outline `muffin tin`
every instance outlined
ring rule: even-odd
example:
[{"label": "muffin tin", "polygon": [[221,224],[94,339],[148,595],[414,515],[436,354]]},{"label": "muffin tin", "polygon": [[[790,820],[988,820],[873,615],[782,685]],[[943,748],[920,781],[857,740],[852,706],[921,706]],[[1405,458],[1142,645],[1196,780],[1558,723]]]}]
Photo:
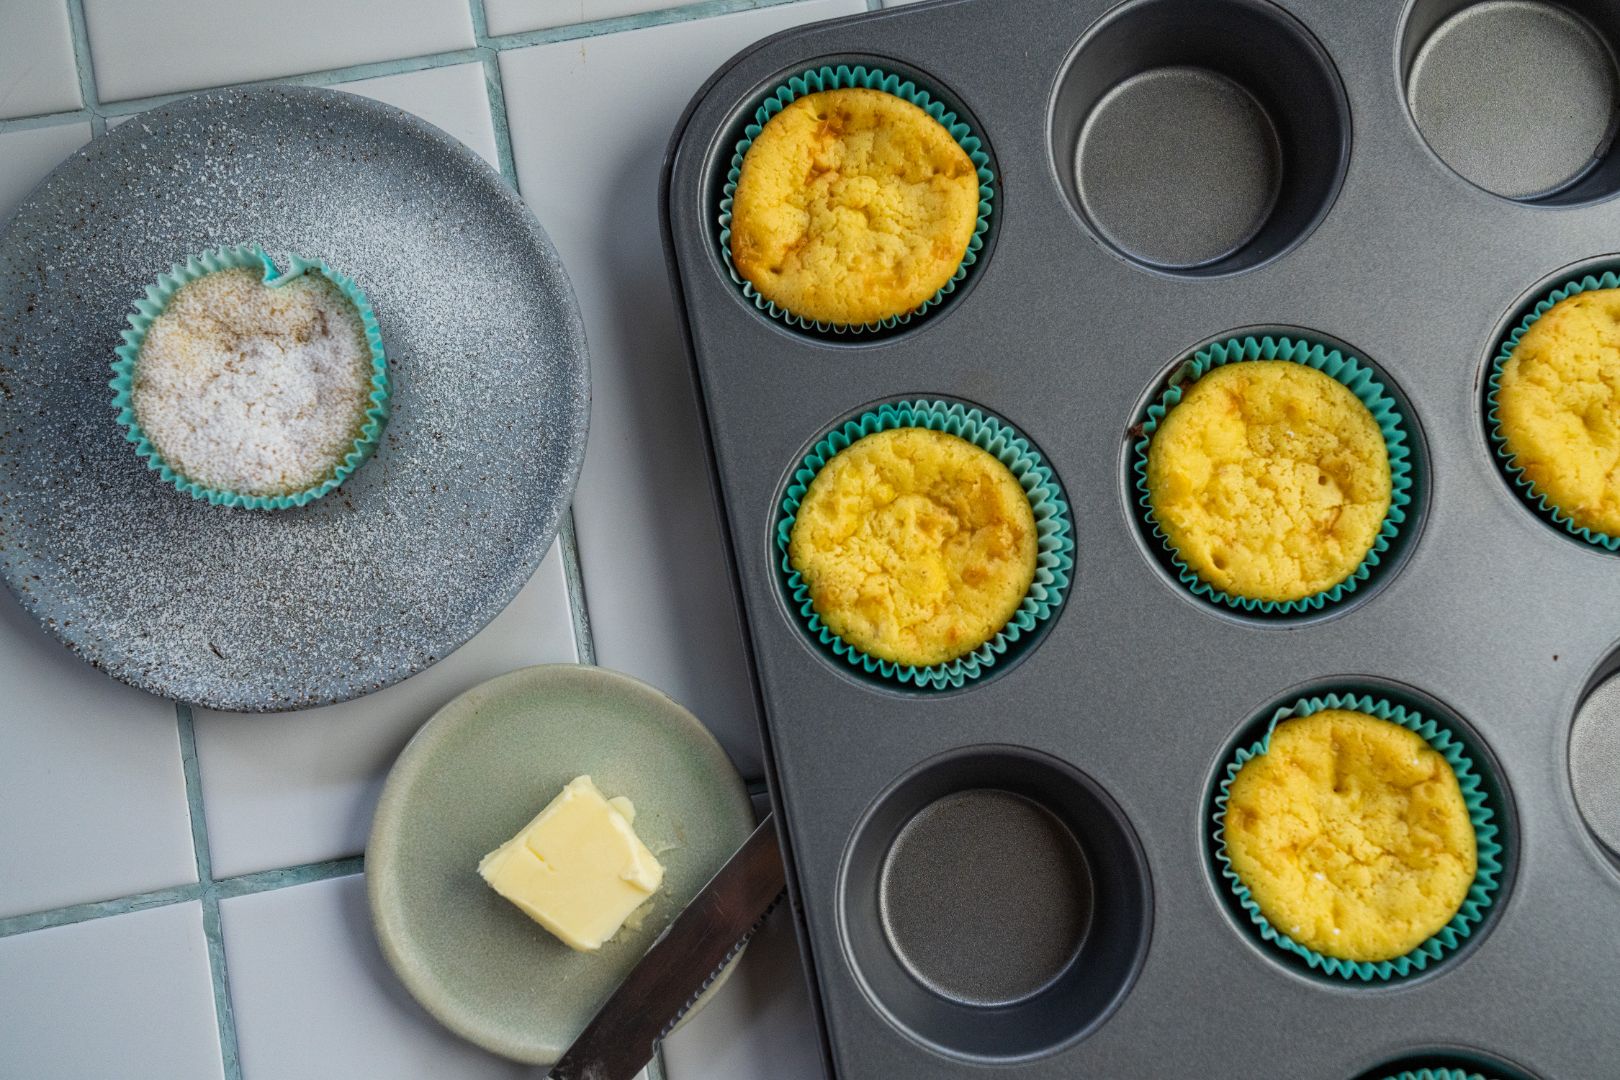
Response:
[{"label": "muffin tin", "polygon": [[[1492,455],[1485,426],[1483,377],[1504,333],[1546,291],[1589,270],[1620,266],[1620,159],[1611,148],[1620,25],[1605,3],[1556,8],[1514,0],[1285,0],[951,0],[791,30],[732,59],[697,96],[674,134],[663,190],[665,237],[694,367],[765,721],[768,764],[831,1068],[845,1077],[1381,1077],[1427,1067],[1467,1066],[1499,1080],[1620,1078],[1620,841],[1617,788],[1620,557],[1564,533],[1517,494]],[[772,528],[783,493],[807,450],[847,416],[918,396],[970,403],[1007,420],[1040,447],[1073,510],[1075,567],[1067,597],[1029,648],[960,689],[924,690],[864,679],[811,642],[783,595]],[[1334,691],[1372,693],[1448,719],[1499,805],[1503,864],[1496,900],[1462,946],[1409,977],[1355,984],[1318,973],[1256,935],[1211,865],[1209,809],[1220,766],[1280,704]],[[1203,602],[1180,583],[1139,525],[1129,468],[1132,425],[1179,365],[1211,341],[1267,333],[1323,343],[1371,363],[1409,418],[1415,495],[1397,543],[1365,587],[1320,611],[1269,619]],[[756,310],[725,272],[716,211],[733,147],[763,94],[808,65],[874,63],[914,79],[974,127],[997,175],[997,207],[976,266],[939,307],[881,337],[837,338],[787,326]],[[1479,89],[1502,82],[1540,95],[1515,112]],[[1006,834],[1002,850],[966,822]]]}]

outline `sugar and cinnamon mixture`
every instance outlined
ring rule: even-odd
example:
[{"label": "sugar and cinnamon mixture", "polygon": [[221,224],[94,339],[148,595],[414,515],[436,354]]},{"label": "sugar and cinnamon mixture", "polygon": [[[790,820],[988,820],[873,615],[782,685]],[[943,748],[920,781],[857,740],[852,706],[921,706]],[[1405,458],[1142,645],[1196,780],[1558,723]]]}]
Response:
[{"label": "sugar and cinnamon mixture", "polygon": [[262,497],[296,492],[320,484],[340,464],[364,424],[373,366],[359,310],[336,286],[313,272],[271,289],[256,269],[234,268],[208,274],[184,285],[150,326],[135,367],[132,400],[138,422],[164,461],[185,477],[209,487]]}]

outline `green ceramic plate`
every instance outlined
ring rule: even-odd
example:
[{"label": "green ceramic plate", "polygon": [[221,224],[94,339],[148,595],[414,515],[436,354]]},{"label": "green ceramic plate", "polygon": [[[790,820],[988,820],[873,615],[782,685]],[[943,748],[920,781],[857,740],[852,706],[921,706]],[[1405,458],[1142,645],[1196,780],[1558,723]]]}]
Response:
[{"label": "green ceramic plate", "polygon": [[[525,668],[483,683],[446,705],[411,740],[387,777],[365,856],[371,912],[383,953],[411,993],[448,1028],[495,1053],[533,1064],[552,1064],[670,920],[742,844],[754,826],[752,805],[741,779],[718,744],[690,713],[653,688],[624,675],[591,666],[561,665]],[[487,887],[475,870],[481,856],[514,834],[572,778],[588,773],[607,797],[627,795],[636,806],[635,830],[666,867],[664,885],[644,907],[645,919],[637,929],[626,928],[593,956],[573,952]]]}]

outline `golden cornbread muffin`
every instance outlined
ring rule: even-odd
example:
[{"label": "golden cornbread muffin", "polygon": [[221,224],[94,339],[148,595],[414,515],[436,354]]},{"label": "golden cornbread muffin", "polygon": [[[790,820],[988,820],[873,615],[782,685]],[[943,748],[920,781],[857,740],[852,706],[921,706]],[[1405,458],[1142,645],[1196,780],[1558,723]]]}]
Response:
[{"label": "golden cornbread muffin", "polygon": [[1356,570],[1375,543],[1391,501],[1392,485],[1388,448],[1376,420],[1352,391],[1330,376],[1298,362],[1261,360],[1226,364],[1203,375],[1165,416],[1148,446],[1147,482],[1154,518],[1181,560],[1206,582],[1230,594],[1256,600],[1284,602],[1306,598],[1342,582]]},{"label": "golden cornbread muffin", "polygon": [[886,92],[853,88],[824,91],[797,98],[767,122],[745,155],[733,200],[731,254],[736,269],[762,296],[801,318],[845,326],[865,325],[913,311],[936,294],[957,272],[977,225],[980,185],[974,163],[948,130],[918,106]]},{"label": "golden cornbread muffin", "polygon": [[1620,289],[1588,290],[1560,301],[1528,327],[1502,368],[1497,396],[1499,430],[1508,451],[1538,492],[1579,527],[1606,533],[1620,533]]},{"label": "golden cornbread muffin", "polygon": [[986,451],[960,437],[923,428],[901,428],[867,435],[833,457],[815,476],[798,509],[789,544],[789,563],[804,579],[819,618],[841,639],[880,659],[921,667],[947,662],[968,653],[995,636],[1018,609],[1033,580],[1037,561],[1037,528],[1027,495],[1008,468]]},{"label": "golden cornbread muffin", "polygon": [[1273,926],[1304,947],[1344,960],[1376,962],[1405,955],[1443,928],[1461,908],[1476,874],[1476,836],[1455,774],[1447,760],[1413,731],[1361,712],[1326,710],[1278,724],[1266,753],[1247,761],[1230,784],[1224,829],[1231,866]]}]

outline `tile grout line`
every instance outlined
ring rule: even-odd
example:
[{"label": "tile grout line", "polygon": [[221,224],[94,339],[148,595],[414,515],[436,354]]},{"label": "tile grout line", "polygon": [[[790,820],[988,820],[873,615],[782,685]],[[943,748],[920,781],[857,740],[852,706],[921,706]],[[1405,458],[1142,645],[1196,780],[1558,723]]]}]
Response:
[{"label": "tile grout line", "polygon": [[110,118],[128,116],[215,89],[250,87],[280,83],[324,87],[336,87],[346,83],[395,75],[408,74],[445,67],[478,62],[481,54],[475,47],[419,55],[412,57],[370,62],[342,67],[238,82],[221,87],[205,87],[123,99],[109,103],[98,103],[99,112]]},{"label": "tile grout line", "polygon": [[89,122],[93,127],[98,115],[87,107],[81,107],[76,109],[18,117],[0,119],[0,134],[63,126],[75,122]]},{"label": "tile grout line", "polygon": [[269,869],[214,881],[213,889],[220,900],[224,900],[308,884],[340,877],[357,875],[363,872],[363,855],[356,855],[336,859],[287,867]]},{"label": "tile grout line", "polygon": [[498,50],[489,44],[486,14],[481,0],[468,0],[468,11],[477,51],[484,71],[486,96],[497,150],[498,168],[508,185],[515,189],[518,185],[515,162],[512,151]]},{"label": "tile grout line", "polygon": [[571,505],[564,517],[558,542],[563,564],[566,590],[573,619],[578,663],[593,666],[597,664],[580,559],[574,513]]},{"label": "tile grout line", "polygon": [[[327,86],[466,63],[482,63],[490,53],[649,28],[799,2],[804,0],[706,0],[641,14],[596,20],[560,27],[480,38],[474,47],[428,53],[412,57],[367,62],[230,84],[234,86],[253,86],[281,82],[303,85]],[[89,120],[95,134],[103,133],[106,119],[127,116],[219,87],[204,87],[104,102],[95,93],[86,25],[83,18],[82,0],[69,0],[76,61],[80,64],[81,95],[89,94],[84,108],[0,119],[0,133]]]},{"label": "tile grout line", "polygon": [[177,722],[183,771],[200,893],[201,913],[215,1003],[216,1023],[225,1080],[242,1080],[233,1007],[231,1002],[217,891],[212,875],[211,851],[207,834],[206,815],[203,802],[193,717],[189,705],[176,703]]},{"label": "tile grout line", "polygon": [[[205,888],[200,881],[173,887],[4,917],[0,917],[0,938],[126,914],[201,899]],[[363,856],[356,855],[326,861],[275,868],[214,880],[211,887],[221,900],[271,891],[361,873],[363,869]]]},{"label": "tile grout line", "polygon": [[94,73],[93,59],[90,48],[83,0],[67,0],[66,6],[69,17],[71,41],[83,109],[87,111],[93,137],[104,134],[106,130],[106,121],[99,111],[100,105]]},{"label": "tile grout line", "polygon": [[202,890],[200,883],[190,884],[100,901],[91,902],[0,918],[0,938],[166,906],[200,898]]},{"label": "tile grout line", "polygon": [[[231,87],[247,87],[278,83],[319,86],[336,86],[350,82],[477,62],[482,59],[478,48],[465,48],[383,61],[370,62],[342,67],[241,82],[227,85]],[[118,118],[129,116],[220,87],[203,87],[123,99],[112,102],[97,101],[94,107],[0,119],[0,133],[66,123],[81,119]]]},{"label": "tile grout line", "polygon": [[[519,185],[512,145],[505,94],[499,59],[500,48],[489,35],[484,0],[468,0],[475,40],[484,56],[486,90],[501,172],[511,187],[518,191]],[[573,508],[570,504],[564,515],[555,542],[562,560],[566,592],[578,662],[589,665],[596,663],[582,576]]]},{"label": "tile grout line", "polygon": [[613,17],[569,25],[492,36],[487,39],[489,46],[499,51],[541,44],[548,44],[627,31],[645,29],[676,23],[691,22],[713,17],[800,2],[800,0],[700,0],[692,3],[680,4],[652,11]]}]

